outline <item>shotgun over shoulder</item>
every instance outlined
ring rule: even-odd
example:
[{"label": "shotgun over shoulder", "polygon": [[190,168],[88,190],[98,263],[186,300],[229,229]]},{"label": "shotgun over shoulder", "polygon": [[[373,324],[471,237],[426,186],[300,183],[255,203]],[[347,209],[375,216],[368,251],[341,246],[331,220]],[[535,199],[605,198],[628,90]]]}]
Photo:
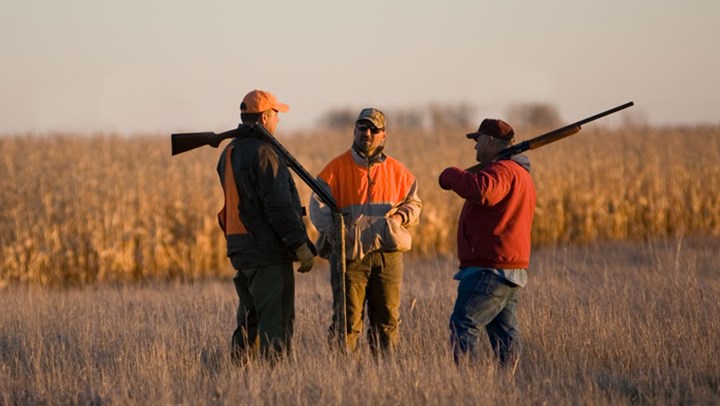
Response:
[{"label": "shotgun over shoulder", "polygon": [[[499,152],[493,160],[506,159],[526,151],[538,148],[575,134],[580,131],[582,125],[630,107],[635,104],[631,101],[626,103],[576,122],[557,129],[511,146]],[[467,171],[474,172],[484,167],[487,163],[481,163],[467,169]]]}]

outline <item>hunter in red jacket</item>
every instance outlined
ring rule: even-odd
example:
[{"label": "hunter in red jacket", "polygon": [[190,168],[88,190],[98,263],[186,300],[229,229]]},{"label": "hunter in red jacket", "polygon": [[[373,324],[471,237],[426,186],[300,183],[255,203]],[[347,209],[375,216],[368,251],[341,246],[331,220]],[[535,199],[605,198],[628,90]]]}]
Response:
[{"label": "hunter in red jacket", "polygon": [[466,136],[476,142],[476,160],[485,165],[475,171],[466,171],[455,167],[444,169],[439,178],[440,187],[453,191],[466,200],[459,218],[457,241],[460,266],[454,279],[459,280],[458,295],[450,321],[450,326],[454,357],[457,363],[467,355],[474,362],[480,354],[478,340],[480,329],[484,327],[488,334],[491,345],[501,365],[516,367],[521,348],[521,338],[516,319],[516,311],[518,300],[518,290],[526,284],[531,247],[531,229],[536,199],[535,189],[530,173],[529,160],[524,156],[518,155],[511,159],[495,160],[498,152],[512,145],[514,134],[512,127],[504,121],[495,119],[484,119],[477,131]]}]

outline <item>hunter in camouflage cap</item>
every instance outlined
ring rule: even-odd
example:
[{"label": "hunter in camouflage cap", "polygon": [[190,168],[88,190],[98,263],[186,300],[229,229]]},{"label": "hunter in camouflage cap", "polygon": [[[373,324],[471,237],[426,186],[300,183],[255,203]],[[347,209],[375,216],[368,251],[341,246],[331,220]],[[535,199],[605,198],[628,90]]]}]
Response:
[{"label": "hunter in camouflage cap", "polygon": [[360,113],[356,121],[356,123],[364,120],[369,122],[379,129],[384,130],[385,128],[385,117],[384,113],[377,109],[373,108],[364,108]]}]

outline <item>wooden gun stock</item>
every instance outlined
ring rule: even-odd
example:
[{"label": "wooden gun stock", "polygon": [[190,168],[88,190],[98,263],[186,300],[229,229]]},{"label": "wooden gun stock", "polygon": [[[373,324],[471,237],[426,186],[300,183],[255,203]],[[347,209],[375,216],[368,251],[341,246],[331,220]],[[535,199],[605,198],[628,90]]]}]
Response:
[{"label": "wooden gun stock", "polygon": [[171,135],[171,150],[173,156],[192,150],[205,145],[209,145],[215,148],[217,148],[223,140],[240,136],[250,127],[242,126],[237,129],[230,130],[219,134],[212,132],[175,133]]}]

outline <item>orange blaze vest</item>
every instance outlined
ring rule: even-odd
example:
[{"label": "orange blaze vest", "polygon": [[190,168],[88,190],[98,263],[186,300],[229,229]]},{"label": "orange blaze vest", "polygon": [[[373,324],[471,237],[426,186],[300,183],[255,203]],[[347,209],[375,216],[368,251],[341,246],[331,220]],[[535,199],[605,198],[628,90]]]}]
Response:
[{"label": "orange blaze vest", "polygon": [[[226,236],[234,234],[247,234],[248,231],[240,217],[239,210],[240,198],[234,176],[231,158],[233,146],[229,145],[226,149],[225,154],[225,164],[223,182],[222,186],[224,193],[224,205],[222,209],[218,214],[219,223]],[[229,206],[232,210],[227,210]]]},{"label": "orange blaze vest", "polygon": [[330,186],[332,193],[336,199],[339,207],[343,209],[356,205],[381,203],[393,205],[404,200],[415,180],[414,176],[398,161],[389,157],[380,164],[373,165],[369,168],[359,165],[353,160],[351,150],[331,161],[328,165],[318,176]]}]

